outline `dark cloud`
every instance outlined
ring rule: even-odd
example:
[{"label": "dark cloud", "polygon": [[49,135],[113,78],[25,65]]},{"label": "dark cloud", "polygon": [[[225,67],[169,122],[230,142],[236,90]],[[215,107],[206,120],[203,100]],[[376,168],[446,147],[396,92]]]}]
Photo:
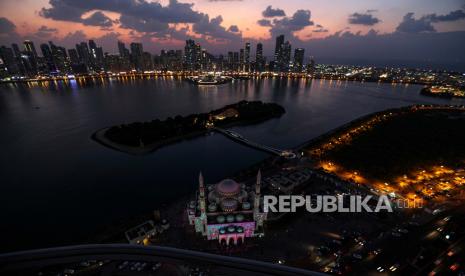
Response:
[{"label": "dark cloud", "polygon": [[318,28],[320,29],[316,29],[311,32],[318,33],[325,33],[329,32],[328,29],[322,28]]},{"label": "dark cloud", "polygon": [[20,37],[16,31],[16,26],[13,22],[8,19],[4,17],[0,17],[0,44],[9,44],[13,42],[18,42],[20,41]]},{"label": "dark cloud", "polygon": [[79,42],[85,41],[88,39],[86,35],[82,30],[77,30],[79,31],[71,32],[70,32],[62,38],[59,42],[59,43],[69,47]]},{"label": "dark cloud", "polygon": [[159,32],[169,28],[169,27],[168,23],[158,21],[158,20],[154,19],[150,19],[146,20],[141,18],[126,15],[122,14],[119,19],[120,25],[123,28],[135,30],[139,32]]},{"label": "dark cloud", "polygon": [[257,21],[257,24],[264,27],[271,27],[272,25],[271,21],[267,19],[261,19]]},{"label": "dark cloud", "polygon": [[447,22],[456,21],[458,20],[465,19],[465,12],[462,10],[455,10],[457,11],[453,11],[446,15],[442,15],[430,14],[425,16],[425,18],[429,19],[430,21],[435,23],[438,22]]},{"label": "dark cloud", "polygon": [[410,33],[432,32],[436,32],[435,27],[431,24],[431,20],[426,17],[422,17],[419,19],[415,19],[414,17],[414,13],[407,13],[403,18],[403,19],[397,27],[396,30],[397,32]]},{"label": "dark cloud", "polygon": [[369,13],[361,14],[363,13],[354,13],[350,15],[348,21],[350,24],[354,24],[370,26],[374,25],[380,22],[380,20]]},{"label": "dark cloud", "polygon": [[223,41],[224,39],[228,40],[232,40],[241,39],[240,34],[226,30],[221,24],[223,20],[221,16],[218,16],[210,20],[208,14],[199,21],[193,24],[193,31],[197,33],[205,36],[209,39],[211,39],[219,41]]},{"label": "dark cloud", "polygon": [[432,23],[445,22],[451,22],[460,20],[465,19],[465,12],[462,10],[457,10],[449,13],[445,15],[437,15],[436,13],[424,15],[418,19],[414,19],[414,13],[411,12],[406,14],[403,19],[395,30],[399,32],[410,33],[433,32],[437,32]]},{"label": "dark cloud", "polygon": [[[50,7],[42,8],[39,14],[44,17],[56,20],[78,22],[89,25],[100,26],[107,29],[115,23],[119,23],[122,28],[130,29],[139,33],[138,35],[143,36],[163,38],[167,39],[176,37],[183,41],[187,36],[186,31],[177,29],[169,25],[170,23],[177,24],[183,24],[192,23],[194,32],[207,36],[211,39],[241,39],[241,33],[234,31],[236,28],[226,29],[220,25],[222,21],[221,17],[211,18],[206,14],[193,10],[193,4],[181,3],[176,0],[170,0],[168,4],[164,6],[157,2],[150,2],[146,0],[107,0],[103,1],[81,0],[77,1],[73,0],[49,0]],[[105,11],[119,13],[120,17],[117,22],[113,21],[104,14]],[[97,10],[89,18],[81,18],[85,13]],[[64,14],[70,14],[66,17]]]},{"label": "dark cloud", "polygon": [[311,12],[308,10],[297,10],[292,17],[286,17],[279,19],[274,19],[270,32],[274,38],[277,35],[283,34],[289,37],[293,36],[293,33],[301,30],[308,26],[314,25],[314,23],[311,19]]},{"label": "dark cloud", "polygon": [[55,28],[50,28],[46,26],[42,25],[37,31],[35,34],[35,36],[45,38],[50,38],[52,35],[57,33],[59,31]]},{"label": "dark cloud", "polygon": [[15,24],[6,18],[4,17],[0,17],[0,34],[6,34],[10,33],[15,32],[16,28]]},{"label": "dark cloud", "polygon": [[239,32],[239,29],[237,25],[231,25],[228,29],[228,31],[236,33]]},{"label": "dark cloud", "polygon": [[279,17],[284,16],[286,15],[284,11],[284,10],[277,8],[275,9],[274,10],[270,4],[262,13],[263,17]]},{"label": "dark cloud", "polygon": [[379,11],[376,9],[369,9],[365,12],[369,13],[373,13]]},{"label": "dark cloud", "polygon": [[85,25],[94,26],[107,27],[111,27],[113,24],[113,20],[112,20],[107,16],[103,13],[99,11],[97,11],[90,16],[81,20],[81,22]]}]

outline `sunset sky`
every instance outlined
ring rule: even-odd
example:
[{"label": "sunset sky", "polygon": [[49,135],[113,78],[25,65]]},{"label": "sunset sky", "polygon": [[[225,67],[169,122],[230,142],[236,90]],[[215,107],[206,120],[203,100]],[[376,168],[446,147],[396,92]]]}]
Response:
[{"label": "sunset sky", "polygon": [[[271,0],[164,0],[160,1],[140,0],[49,0],[2,0],[0,4],[0,43],[5,44],[30,38],[37,43],[51,40],[70,48],[77,42],[93,38],[109,52],[116,52],[116,39],[126,42],[139,41],[144,43],[144,49],[154,52],[164,49],[181,49],[186,38],[193,38],[212,53],[223,53],[229,50],[236,50],[248,40],[253,44],[262,41],[267,55],[272,52],[274,45],[274,37],[282,33],[294,46],[306,48],[308,52],[326,56],[332,55],[332,51],[338,54],[341,50],[331,44],[331,52],[326,45],[330,43],[366,45],[372,48],[387,41],[403,45],[411,39],[419,43],[444,41],[449,44],[462,43],[465,32],[465,0],[357,0],[289,0],[285,1]],[[402,58],[401,51],[391,53],[387,58]],[[458,50],[440,48],[433,51],[436,55],[442,51]],[[352,56],[353,54],[342,51],[344,56]],[[455,58],[462,62],[463,55]],[[437,58],[429,53],[429,58]]]}]

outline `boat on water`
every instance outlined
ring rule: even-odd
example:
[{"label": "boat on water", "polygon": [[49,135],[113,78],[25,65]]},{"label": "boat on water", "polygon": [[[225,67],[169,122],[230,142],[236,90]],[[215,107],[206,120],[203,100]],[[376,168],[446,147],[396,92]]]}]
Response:
[{"label": "boat on water", "polygon": [[213,74],[204,74],[206,75],[192,76],[187,78],[189,81],[197,85],[214,85],[223,84],[232,81],[232,78],[228,76],[225,76]]}]

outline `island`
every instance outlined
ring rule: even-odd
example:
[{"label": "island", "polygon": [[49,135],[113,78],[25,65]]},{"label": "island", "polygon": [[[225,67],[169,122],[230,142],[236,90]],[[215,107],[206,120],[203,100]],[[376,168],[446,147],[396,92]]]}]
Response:
[{"label": "island", "polygon": [[173,118],[170,117],[165,120],[156,119],[148,122],[137,122],[109,127],[99,130],[92,135],[93,139],[103,145],[130,154],[145,154],[153,151],[165,145],[173,143],[184,139],[191,138],[202,135],[216,127],[223,128],[241,124],[252,124],[279,117],[285,113],[285,109],[281,106],[275,103],[264,103],[260,101],[240,101],[240,102],[226,106],[222,108],[205,113],[182,116],[178,115]]}]

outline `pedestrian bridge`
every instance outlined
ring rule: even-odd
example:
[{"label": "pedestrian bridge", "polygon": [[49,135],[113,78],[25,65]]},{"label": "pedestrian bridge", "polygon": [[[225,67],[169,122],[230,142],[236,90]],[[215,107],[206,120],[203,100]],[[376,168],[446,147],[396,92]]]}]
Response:
[{"label": "pedestrian bridge", "polygon": [[285,150],[279,149],[264,145],[248,140],[238,133],[228,130],[216,127],[213,128],[213,130],[218,132],[233,140],[253,148],[274,154],[288,159],[292,159],[296,157],[296,154],[290,150]]}]

